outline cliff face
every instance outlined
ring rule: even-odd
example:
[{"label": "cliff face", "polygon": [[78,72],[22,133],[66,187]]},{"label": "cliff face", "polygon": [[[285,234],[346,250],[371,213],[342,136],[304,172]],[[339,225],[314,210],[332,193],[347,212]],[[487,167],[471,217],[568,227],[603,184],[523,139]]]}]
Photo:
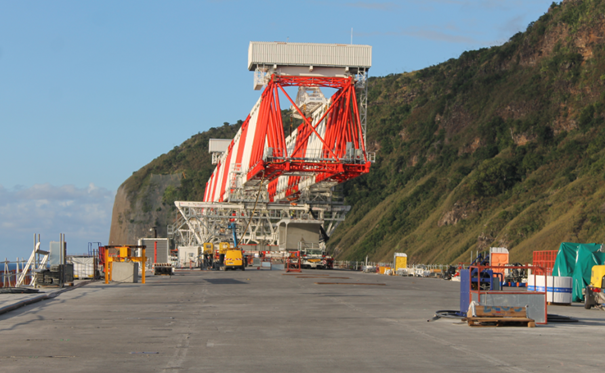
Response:
[{"label": "cliff face", "polygon": [[182,175],[157,175],[151,174],[147,183],[135,193],[128,193],[125,183],[120,186],[116,194],[113,210],[109,241],[109,245],[126,244],[137,244],[138,238],[153,237],[155,233],[149,229],[156,226],[158,237],[167,237],[167,225],[171,223],[172,215],[172,206],[162,203],[162,198],[166,190],[180,188]]},{"label": "cliff face", "polygon": [[[470,252],[496,246],[508,247],[514,261],[530,261],[532,251],[556,249],[561,241],[602,242],[605,231],[605,48],[605,0],[568,0],[559,5],[554,3],[542,17],[501,46],[465,52],[460,57],[419,71],[369,79],[368,106],[368,150],[377,152],[377,160],[369,174],[346,183],[342,191],[352,210],[330,239],[329,248],[341,259],[389,260],[394,252],[406,252],[411,263],[450,263],[468,260]],[[206,181],[213,170],[207,150],[208,138],[233,138],[239,123],[215,128],[193,137],[138,171],[121,186],[116,197],[110,240],[136,240],[138,235],[148,236],[149,225],[159,225],[163,236],[174,199],[198,201],[202,199]],[[167,175],[171,182],[152,182],[156,175]]]},{"label": "cliff face", "polygon": [[211,158],[208,152],[208,139],[213,138],[232,138],[241,123],[230,125],[226,123],[222,126],[193,136],[182,144],[169,152],[158,157],[137,171],[120,186],[115,197],[110,231],[109,244],[136,244],[139,238],[152,237],[154,233],[149,231],[150,227],[157,226],[158,237],[167,237],[167,225],[172,224],[176,211],[174,205],[174,200],[190,200],[197,201],[202,200],[206,181],[212,172],[214,167],[211,163]]}]

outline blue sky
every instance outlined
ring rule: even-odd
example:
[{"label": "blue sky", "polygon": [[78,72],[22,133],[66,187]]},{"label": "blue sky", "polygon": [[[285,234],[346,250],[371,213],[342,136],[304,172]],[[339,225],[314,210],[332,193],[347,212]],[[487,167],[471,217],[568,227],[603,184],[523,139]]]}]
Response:
[{"label": "blue sky", "polygon": [[0,259],[29,255],[33,233],[41,233],[43,245],[65,232],[70,252],[84,252],[88,241],[107,242],[114,194],[120,184],[136,170],[193,135],[224,123],[244,119],[260,93],[252,90],[253,75],[247,69],[247,50],[249,41],[276,41],[334,43],[350,43],[353,27],[353,43],[373,45],[373,65],[369,75],[378,76],[416,70],[457,57],[464,51],[501,44],[547,11],[552,0],[411,0],[383,2],[365,1],[110,1],[0,1],[0,205]]}]

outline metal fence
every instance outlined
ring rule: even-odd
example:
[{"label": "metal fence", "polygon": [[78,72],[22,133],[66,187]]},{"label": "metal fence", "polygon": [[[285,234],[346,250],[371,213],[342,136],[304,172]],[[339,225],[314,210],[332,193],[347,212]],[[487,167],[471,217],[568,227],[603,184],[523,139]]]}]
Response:
[{"label": "metal fence", "polygon": [[[82,280],[87,279],[98,279],[103,269],[99,267],[98,258],[96,255],[81,255],[77,256],[69,256],[66,258],[68,264],[74,264],[74,279],[78,279]],[[14,261],[9,261],[6,257],[4,261],[0,263],[2,271],[1,282],[1,287],[6,288],[10,288],[15,287],[27,264],[27,260],[22,258],[18,258]],[[33,266],[31,266],[25,275],[22,285],[30,285],[33,279],[35,274]]]},{"label": "metal fence", "polygon": [[[408,266],[405,268],[401,268],[394,272],[389,272],[389,274],[404,276],[429,277],[440,277],[450,266],[450,264],[413,264]],[[341,261],[334,261],[334,269],[361,271],[368,273],[381,273],[381,269],[394,271],[393,263],[389,262]],[[469,265],[463,264],[452,265],[461,269],[465,268]]]},{"label": "metal fence", "polygon": [[[11,287],[15,287],[18,277],[22,274],[23,270],[27,263],[27,260],[18,257],[16,261],[10,261],[6,258],[2,265],[3,266],[2,275],[2,287],[5,288]],[[29,270],[25,276],[24,284],[28,286],[31,282],[34,274],[32,270]]]}]

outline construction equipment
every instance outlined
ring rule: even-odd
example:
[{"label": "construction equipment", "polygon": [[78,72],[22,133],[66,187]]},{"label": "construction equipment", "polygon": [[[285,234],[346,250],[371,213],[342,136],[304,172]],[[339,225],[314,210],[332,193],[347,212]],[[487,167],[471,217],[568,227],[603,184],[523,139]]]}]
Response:
[{"label": "construction equipment", "polygon": [[226,248],[224,256],[224,264],[221,266],[221,270],[238,269],[245,270],[246,263],[245,263],[242,250],[238,246],[238,240],[236,230],[236,224],[232,221],[228,226],[232,231],[234,246],[235,247],[231,248],[228,243],[224,242],[220,244],[220,248]]},{"label": "construction equipment", "polygon": [[[470,270],[469,277],[472,282],[471,289],[475,290],[479,289],[484,290],[500,290],[503,282],[503,278],[502,274],[491,269],[486,268],[481,270],[480,277],[478,274],[478,268],[474,268]],[[471,263],[471,267],[475,266],[484,267],[490,266],[490,255],[486,254],[478,253],[476,259]]]},{"label": "construction equipment", "polygon": [[212,264],[212,269],[219,270],[224,270],[225,257],[227,253],[227,252],[231,247],[229,243],[227,242],[220,242],[218,247],[219,248],[215,250],[213,259]]},{"label": "construction equipment", "polygon": [[[511,267],[511,269],[505,269],[505,277],[504,281],[508,286],[519,287],[524,287],[525,285],[523,282],[524,279],[527,279],[528,273],[526,269],[517,267],[523,267],[523,263],[513,263],[511,264],[507,264],[506,267]],[[542,273],[542,271],[539,272]]]},{"label": "construction equipment", "polygon": [[40,270],[36,275],[34,279],[34,287],[49,286],[58,286],[62,283],[72,283],[74,280],[74,268],[73,264],[61,264],[59,265],[53,265],[49,268]]},{"label": "construction equipment", "polygon": [[[104,266],[105,282],[107,285],[112,279],[112,270],[114,262],[140,262],[142,275],[141,282],[145,285],[145,270],[144,265],[146,261],[146,245],[112,245],[110,246],[101,246],[99,252],[102,253]],[[135,253],[140,249],[140,254]],[[170,266],[170,267],[172,271],[172,266]]]},{"label": "construction equipment", "polygon": [[[249,71],[256,71],[256,88],[264,88],[263,93],[238,132],[217,161],[217,166],[206,185],[204,202],[242,202],[250,199],[254,200],[261,189],[265,202],[293,201],[316,193],[319,198],[323,193],[331,197],[331,190],[336,185],[369,172],[373,156],[366,149],[366,117],[367,107],[366,74],[371,65],[371,46],[341,46],[332,44],[272,43],[251,42],[249,49]],[[292,111],[303,121],[289,136],[285,136],[281,113],[280,96],[285,97],[291,104]],[[299,93],[295,100],[285,91],[286,87],[297,87]],[[337,90],[328,100],[322,93],[321,88]],[[364,98],[357,100],[357,89]],[[285,55],[288,62],[281,61]]]},{"label": "construction equipment", "polygon": [[[301,249],[301,264],[302,268],[315,269],[328,269],[328,260],[324,250],[316,248],[310,248],[308,249]],[[333,263],[333,258],[331,262]]]},{"label": "construction equipment", "polygon": [[[237,227],[238,242],[277,247],[281,250],[298,250],[288,238],[306,230],[322,236],[315,240],[324,247],[329,237],[350,210],[335,187],[347,181],[368,173],[376,155],[366,148],[368,83],[368,71],[371,66],[371,46],[356,45],[262,42],[251,42],[248,51],[248,69],[254,72],[254,87],[263,92],[232,140],[210,139],[208,150],[216,167],[206,184],[203,201],[174,201],[178,211],[174,225],[169,226],[168,233],[179,245],[191,246],[209,242],[216,243],[229,239],[228,226]],[[291,111],[298,124],[286,135],[282,118],[282,99],[291,103]],[[291,87],[299,91],[294,99],[286,90]],[[332,262],[328,257],[325,265],[330,266]],[[332,94],[324,96],[322,89]]]},{"label": "construction equipment", "polygon": [[224,264],[221,268],[221,270],[238,269],[245,270],[245,263],[243,257],[242,250],[238,248],[231,248],[226,251],[224,259]]},{"label": "construction equipment", "polygon": [[211,243],[204,243],[203,245],[202,254],[203,260],[202,258],[201,268],[203,269],[208,268],[212,268],[213,258],[214,249],[214,245]]},{"label": "construction equipment", "polygon": [[604,310],[605,304],[605,265],[596,265],[592,267],[591,274],[591,279],[590,283],[584,290],[584,304],[586,309],[591,309],[594,305]]}]

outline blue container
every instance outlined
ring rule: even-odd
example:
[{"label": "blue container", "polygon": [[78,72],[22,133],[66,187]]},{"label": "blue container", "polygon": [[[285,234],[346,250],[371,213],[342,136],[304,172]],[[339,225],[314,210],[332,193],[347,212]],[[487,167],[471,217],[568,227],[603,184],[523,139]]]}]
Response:
[{"label": "blue container", "polygon": [[470,274],[469,269],[462,269],[460,272],[460,312],[466,316],[470,302]]}]

